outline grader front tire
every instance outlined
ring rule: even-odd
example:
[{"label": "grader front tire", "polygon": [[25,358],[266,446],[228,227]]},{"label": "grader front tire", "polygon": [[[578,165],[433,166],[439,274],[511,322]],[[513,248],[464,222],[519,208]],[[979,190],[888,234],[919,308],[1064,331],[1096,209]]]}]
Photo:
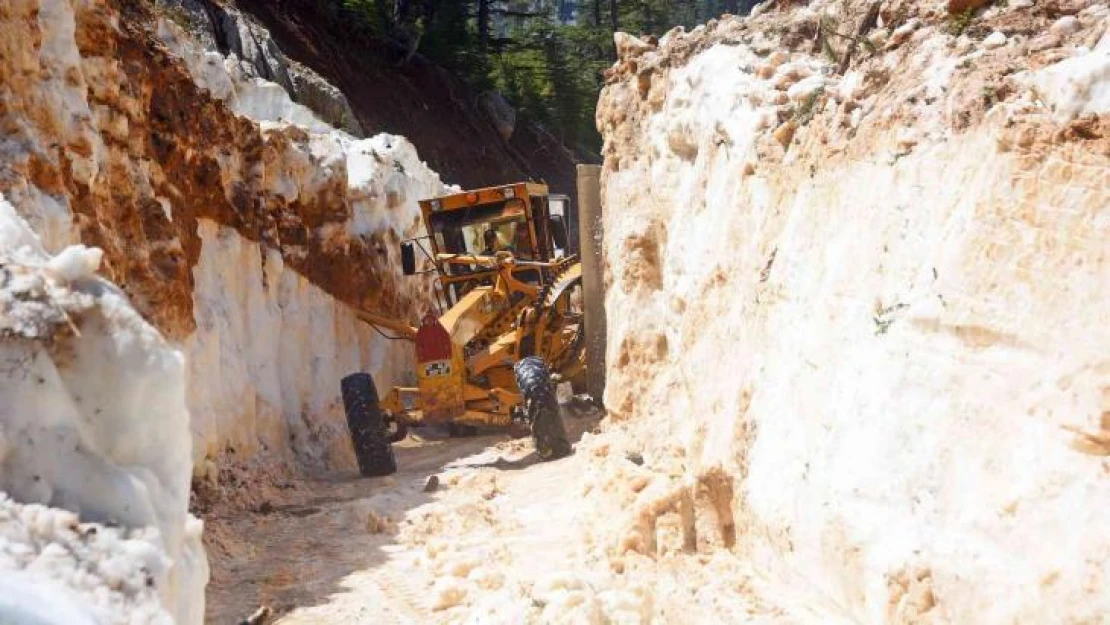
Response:
[{"label": "grader front tire", "polygon": [[397,466],[383,414],[379,406],[379,399],[371,376],[366,373],[354,373],[341,379],[341,390],[347,419],[355,454],[361,475],[368,477],[378,477],[392,474],[397,471]]}]

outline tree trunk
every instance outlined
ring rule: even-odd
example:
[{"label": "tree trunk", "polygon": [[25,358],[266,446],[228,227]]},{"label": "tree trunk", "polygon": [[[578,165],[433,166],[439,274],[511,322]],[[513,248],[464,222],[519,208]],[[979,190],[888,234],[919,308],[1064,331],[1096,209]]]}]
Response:
[{"label": "tree trunk", "polygon": [[489,40],[490,17],[489,0],[478,0],[478,12],[477,16],[478,22],[478,35],[481,48],[486,48]]},{"label": "tree trunk", "polygon": [[594,0],[593,4],[594,14],[594,25],[597,27],[601,27],[602,23],[602,0]]},{"label": "tree trunk", "polygon": [[375,8],[377,9],[379,20],[381,21],[382,27],[387,35],[392,31],[394,21],[390,9],[386,2],[375,2]]},{"label": "tree trunk", "polygon": [[439,0],[427,0],[422,3],[424,23],[425,30],[431,30],[435,21],[436,16],[439,3]]},{"label": "tree trunk", "polygon": [[619,31],[619,21],[618,0],[610,0],[609,4],[610,12],[610,27],[613,33]]}]

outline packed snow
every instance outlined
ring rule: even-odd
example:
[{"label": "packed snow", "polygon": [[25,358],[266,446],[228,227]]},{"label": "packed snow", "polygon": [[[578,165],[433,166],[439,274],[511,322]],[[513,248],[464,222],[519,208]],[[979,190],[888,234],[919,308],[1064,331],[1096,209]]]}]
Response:
[{"label": "packed snow", "polygon": [[[1094,49],[1088,50],[1080,49],[1071,57],[1047,68],[1027,74],[1024,81],[1032,87],[1041,98],[1052,107],[1057,120],[1065,122],[1080,116],[1110,112],[1110,30],[1106,30]],[[1110,15],[1105,15],[1103,19],[1110,19]]]},{"label": "packed snow", "polygon": [[[0,535],[8,547],[0,550],[3,569],[49,576],[59,585],[96,598],[97,611],[110,623],[122,617],[112,602],[138,601],[152,616],[164,609],[180,623],[201,623],[208,566],[200,542],[201,522],[188,514],[191,452],[183,357],[134,311],[121,291],[94,275],[100,261],[100,250],[73,245],[52,258],[12,205],[0,197],[0,309],[4,310],[0,351],[0,465],[0,489],[19,502],[43,506],[23,507],[5,500],[0,516]],[[114,549],[108,542],[74,555],[78,517],[82,522],[121,526],[142,534],[105,562],[96,559]],[[119,585],[142,574],[150,580],[141,584],[156,600],[133,598]],[[105,576],[103,580],[76,572],[85,560]],[[104,541],[124,534],[104,532]],[[65,592],[59,599],[59,611],[66,603]]]},{"label": "packed snow", "polygon": [[[598,111],[608,157],[603,178],[609,373],[605,402],[613,420],[612,447],[643,455],[643,470],[610,452],[587,501],[597,506],[587,532],[612,561],[682,598],[684,579],[672,578],[674,545],[710,538],[700,560],[724,545],[736,577],[754,567],[759,593],[799,620],[870,622],[1086,622],[1108,612],[1110,596],[1100,590],[1110,578],[1110,537],[1101,518],[1110,498],[1099,446],[1100,417],[1107,409],[1108,297],[1106,143],[1052,142],[1057,123],[1104,111],[1106,40],[1091,50],[1067,42],[1065,60],[1031,71],[1041,104],[1022,91],[969,129],[953,131],[959,88],[975,94],[978,108],[987,87],[968,81],[969,62],[956,77],[947,47],[960,44],[935,25],[907,24],[900,40],[838,81],[822,68],[827,59],[761,51],[757,43],[766,26],[740,36],[718,26],[718,45],[679,32],[655,45],[628,43],[618,67],[636,68],[607,87]],[[1070,36],[1079,42],[1106,24],[1083,12]],[[1011,54],[1007,36],[987,35],[982,44],[993,56]],[[801,92],[812,96],[811,77],[825,77],[825,91],[803,115]],[[920,76],[931,85],[932,99],[911,90]]]},{"label": "packed snow", "polygon": [[230,445],[239,457],[249,458],[269,449],[272,456],[318,468],[352,466],[354,462],[336,381],[352,371],[369,371],[382,389],[399,379],[412,355],[409,343],[386,340],[339,303],[286,266],[276,251],[266,250],[229,228],[201,219],[198,230],[203,242],[200,260],[194,269],[196,332],[187,342],[189,385],[194,389],[189,398],[195,441],[194,458],[199,471],[206,458],[216,458]]},{"label": "packed snow", "polygon": [[[198,228],[204,245],[195,274],[194,309],[198,330],[185,344],[190,366],[189,400],[195,424],[197,469],[201,473],[205,457],[212,460],[229,448],[245,459],[267,451],[276,458],[296,457],[311,464],[341,467],[353,465],[337,382],[351,371],[369,371],[383,390],[406,373],[410,346],[382,338],[344,306],[284,265],[280,255],[247,240],[231,230],[206,221]],[[417,200],[446,192],[450,188],[421,161],[414,147],[404,137],[382,134],[361,140],[324,123],[276,84],[245,75],[238,59],[206,50],[169,19],[158,20],[158,35],[185,63],[197,84],[229,103],[233,110],[259,123],[265,135],[280,133],[281,157],[267,162],[266,190],[286,203],[320,193],[337,176],[344,176],[352,214],[342,227],[346,234],[361,238],[388,231],[402,237],[422,234]],[[402,289],[419,295],[427,286],[426,281],[398,277]],[[306,132],[283,132],[291,126]]]},{"label": "packed snow", "polygon": [[75,513],[35,504],[21,505],[0,493],[0,605],[0,622],[22,625],[101,625],[109,623],[168,624],[176,622],[159,600],[158,587],[171,563],[162,549],[157,531],[149,529],[130,530],[93,523],[81,523]]}]

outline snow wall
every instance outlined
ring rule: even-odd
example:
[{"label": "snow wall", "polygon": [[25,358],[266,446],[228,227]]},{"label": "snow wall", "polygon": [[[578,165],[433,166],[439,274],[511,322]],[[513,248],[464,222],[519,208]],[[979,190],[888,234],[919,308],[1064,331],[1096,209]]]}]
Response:
[{"label": "snow wall", "polygon": [[[38,584],[59,609],[42,612],[42,601],[0,602],[0,615],[75,623],[66,606],[81,606],[97,622],[202,622],[207,566],[200,542],[201,522],[187,514],[192,478],[233,498],[243,491],[241,478],[300,469],[354,467],[339,394],[339,379],[352,371],[369,371],[383,387],[402,380],[409,357],[405,343],[386,340],[355,318],[351,306],[415,320],[428,296],[429,282],[400,276],[398,241],[420,233],[417,200],[448,190],[403,137],[384,135],[360,139],[329,127],[280,87],[251,74],[245,61],[206,50],[171,11],[144,3],[15,1],[1,8],[0,75],[0,268],[3,272],[0,346],[6,366],[0,389],[0,489],[11,498],[0,501],[0,566],[7,591]],[[224,488],[227,470],[240,474]]]},{"label": "snow wall", "polygon": [[[762,7],[750,19],[728,18],[656,40],[617,34],[618,55],[596,113],[605,140],[603,186],[610,449],[592,477],[596,517],[616,520],[595,525],[592,538],[624,575],[646,568],[684,570],[722,566],[687,615],[719,619],[737,570],[792,622],[1096,622],[1110,612],[1110,535],[1104,519],[1110,496],[1105,456],[1110,453],[1110,96],[1110,11],[1105,3],[1079,3],[1066,12],[1025,1],[990,8],[967,18],[946,15],[944,2],[885,2],[843,74],[838,69],[853,35],[871,3],[824,1],[804,7]],[[682,532],[667,542],[663,525]],[[625,459],[642,453],[643,468]]]},{"label": "snow wall", "polygon": [[[41,591],[62,604],[85,605],[85,614],[102,622],[115,622],[134,610],[136,622],[164,621],[169,611],[182,623],[200,623],[203,616],[203,588],[209,572],[200,540],[201,522],[188,514],[191,471],[189,417],[185,401],[185,371],[182,355],[134,311],[118,288],[94,276],[103,255],[99,249],[73,245],[51,259],[27,224],[0,195],[0,310],[0,371],[0,490],[20,502],[37,505],[22,507],[0,494],[0,563],[6,581],[48,585]],[[52,610],[53,599],[42,602],[14,593],[0,601],[0,616],[27,623],[23,609]],[[48,623],[70,622],[61,604],[52,615]],[[105,524],[135,529],[134,535],[91,524]]]}]

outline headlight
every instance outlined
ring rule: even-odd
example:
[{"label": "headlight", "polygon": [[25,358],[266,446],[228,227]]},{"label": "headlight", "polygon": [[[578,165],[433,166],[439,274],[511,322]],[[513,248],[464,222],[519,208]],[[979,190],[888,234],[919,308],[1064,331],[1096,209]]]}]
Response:
[{"label": "headlight", "polygon": [[506,198],[515,198],[515,189],[512,187],[507,187],[503,189],[503,196]]},{"label": "headlight", "polygon": [[441,201],[439,200],[432,200],[430,204],[433,211],[437,212],[441,210]]}]

